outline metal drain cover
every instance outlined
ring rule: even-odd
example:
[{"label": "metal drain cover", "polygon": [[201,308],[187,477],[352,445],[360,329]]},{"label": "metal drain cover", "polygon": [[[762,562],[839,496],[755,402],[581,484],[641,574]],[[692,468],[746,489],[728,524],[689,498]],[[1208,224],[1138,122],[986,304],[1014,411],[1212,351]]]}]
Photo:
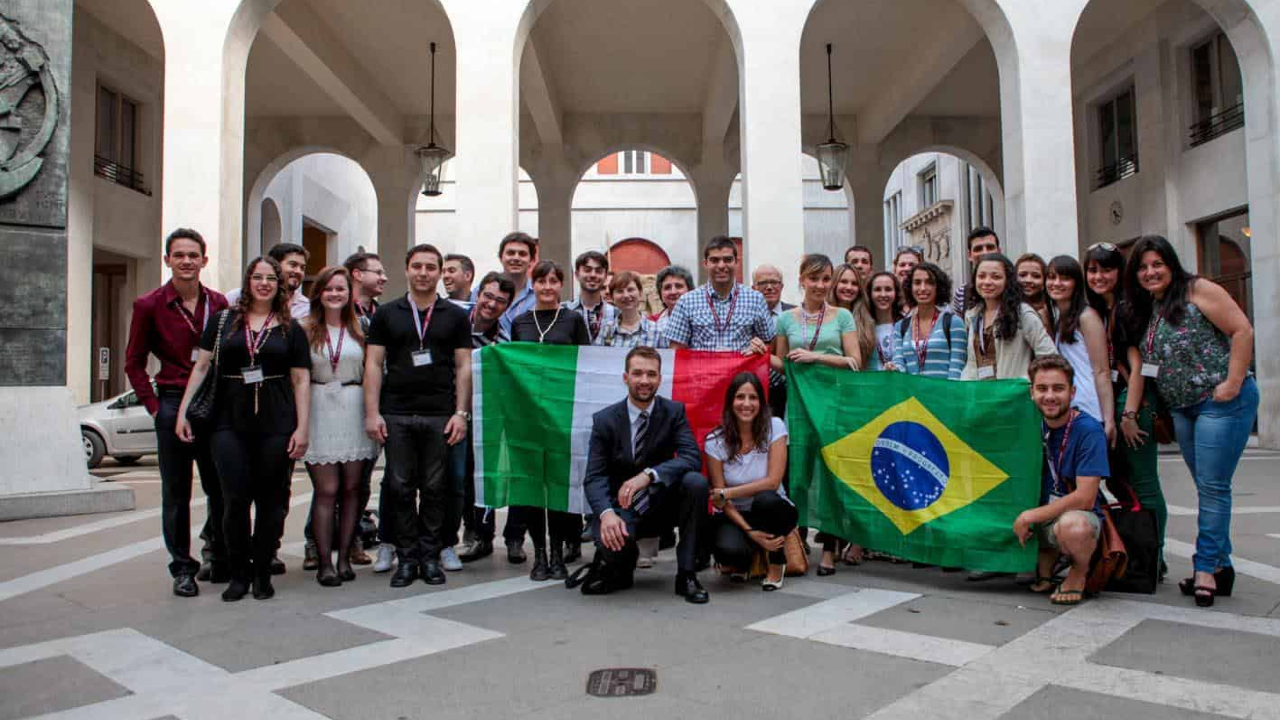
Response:
[{"label": "metal drain cover", "polygon": [[606,668],[591,672],[588,678],[586,690],[589,695],[600,697],[626,697],[652,694],[656,689],[656,670],[644,668]]}]

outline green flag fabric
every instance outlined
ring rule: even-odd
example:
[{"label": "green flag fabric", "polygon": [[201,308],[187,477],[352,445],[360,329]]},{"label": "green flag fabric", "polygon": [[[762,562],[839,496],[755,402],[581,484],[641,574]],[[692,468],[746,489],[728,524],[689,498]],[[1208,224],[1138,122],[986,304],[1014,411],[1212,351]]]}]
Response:
[{"label": "green flag fabric", "polygon": [[803,523],[873,550],[918,562],[976,570],[1017,572],[1034,569],[1037,546],[1034,539],[1022,547],[1011,530],[1018,513],[1039,504],[1042,466],[1041,422],[1025,380],[953,381],[919,377],[895,372],[855,372],[822,366],[787,364],[790,491]]}]

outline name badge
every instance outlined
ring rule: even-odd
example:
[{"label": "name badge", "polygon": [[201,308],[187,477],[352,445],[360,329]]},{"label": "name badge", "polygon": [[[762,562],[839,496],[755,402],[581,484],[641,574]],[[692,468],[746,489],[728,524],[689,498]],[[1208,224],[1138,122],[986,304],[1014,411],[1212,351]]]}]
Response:
[{"label": "name badge", "polygon": [[979,379],[990,379],[995,378],[996,374],[995,366],[983,366],[978,368],[977,373]]},{"label": "name badge", "polygon": [[419,350],[411,353],[413,367],[417,367],[428,366],[432,364],[432,356],[430,350]]},{"label": "name badge", "polygon": [[1111,381],[1114,383],[1119,381],[1120,374],[1118,370],[1114,369],[1111,372]]},{"label": "name badge", "polygon": [[1148,363],[1143,363],[1141,371],[1142,376],[1154,379],[1158,377],[1160,367],[1158,364]]},{"label": "name badge", "polygon": [[193,348],[190,359],[192,363],[197,362],[199,354],[199,348]]},{"label": "name badge", "polygon": [[257,384],[264,381],[264,373],[261,366],[249,366],[242,369],[242,376],[244,384]]}]

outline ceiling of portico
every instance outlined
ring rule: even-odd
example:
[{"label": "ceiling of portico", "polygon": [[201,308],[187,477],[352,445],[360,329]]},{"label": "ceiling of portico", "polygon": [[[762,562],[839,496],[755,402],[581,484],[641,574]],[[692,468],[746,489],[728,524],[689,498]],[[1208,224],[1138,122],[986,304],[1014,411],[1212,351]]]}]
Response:
[{"label": "ceiling of portico", "polygon": [[1133,24],[1144,18],[1169,0],[1126,0],[1126,2],[1116,2],[1112,0],[1093,0],[1084,8],[1073,35],[1072,56],[1074,62],[1084,61],[1125,35]]},{"label": "ceiling of portico", "polygon": [[912,114],[951,117],[955,116],[998,118],[1000,113],[998,70],[994,53],[988,40],[982,38],[933,89],[927,97],[913,110]]},{"label": "ceiling of portico", "polygon": [[148,0],[75,0],[75,8],[88,12],[113,31],[128,39],[154,58],[163,60],[165,56],[161,29]]}]

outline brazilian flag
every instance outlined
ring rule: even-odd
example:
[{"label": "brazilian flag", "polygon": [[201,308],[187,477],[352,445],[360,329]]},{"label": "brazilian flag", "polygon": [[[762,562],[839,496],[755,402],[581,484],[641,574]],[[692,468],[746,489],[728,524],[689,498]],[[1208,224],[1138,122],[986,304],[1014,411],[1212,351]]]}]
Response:
[{"label": "brazilian flag", "polygon": [[1035,568],[1036,542],[1021,547],[1011,529],[1018,513],[1039,504],[1042,466],[1041,422],[1025,380],[953,381],[918,377],[896,372],[856,372],[817,365],[788,364],[787,420],[790,436],[790,486],[802,523],[866,547],[918,562],[976,570],[1018,572]]}]

